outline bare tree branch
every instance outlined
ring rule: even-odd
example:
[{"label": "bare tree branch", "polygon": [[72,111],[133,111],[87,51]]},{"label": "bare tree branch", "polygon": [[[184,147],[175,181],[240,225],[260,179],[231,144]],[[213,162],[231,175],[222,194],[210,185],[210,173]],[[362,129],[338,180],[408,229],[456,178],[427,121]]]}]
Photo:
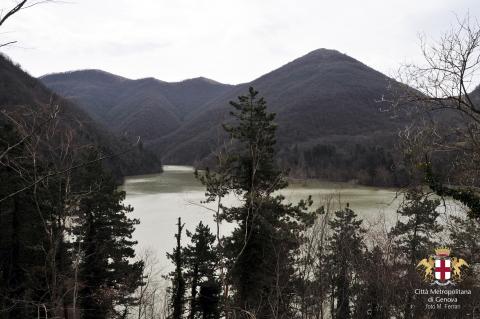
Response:
[{"label": "bare tree branch", "polygon": [[[76,165],[60,171],[56,171],[45,175],[37,179],[31,183],[20,189],[8,195],[1,199],[0,198],[0,203],[18,194],[31,188],[45,180],[51,177],[64,174],[76,169],[87,166],[106,159],[117,157],[132,151],[135,146],[124,151],[120,153],[102,156],[93,160]],[[139,138],[137,142],[135,145],[138,145]]]},{"label": "bare tree branch", "polygon": [[18,12],[27,4],[28,0],[24,0],[20,2],[16,5],[16,6],[9,10],[5,15],[1,16],[0,17],[0,26],[1,26],[12,16]]}]

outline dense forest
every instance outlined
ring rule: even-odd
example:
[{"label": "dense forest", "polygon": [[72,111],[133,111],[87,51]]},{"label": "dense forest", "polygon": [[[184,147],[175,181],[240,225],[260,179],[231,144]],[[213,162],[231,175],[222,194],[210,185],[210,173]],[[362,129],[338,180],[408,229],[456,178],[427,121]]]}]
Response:
[{"label": "dense forest", "polygon": [[[36,125],[34,121],[39,120],[43,117],[55,116],[59,124],[59,131],[68,131],[75,136],[77,144],[97,145],[102,154],[122,154],[122,156],[110,156],[104,161],[104,165],[112,172],[116,179],[120,180],[124,175],[142,174],[161,171],[161,165],[157,156],[143,148],[143,140],[138,141],[138,137],[114,135],[96,122],[77,105],[54,93],[43,85],[38,79],[32,77],[15,64],[7,57],[0,54],[0,104],[5,116],[0,118],[0,122],[4,124],[15,118],[31,128]],[[24,116],[23,112],[30,115]],[[7,120],[7,116],[12,119]]]},{"label": "dense forest", "polygon": [[82,308],[82,318],[100,318],[123,312],[133,302],[130,296],[142,281],[142,261],[130,261],[134,254],[131,236],[137,221],[128,217],[131,208],[121,204],[125,194],[117,190],[117,183],[110,173],[105,172],[101,162],[104,157],[93,147],[77,143],[72,133],[67,130],[62,131],[56,116],[37,118],[33,127],[3,123],[1,127],[1,145],[2,149],[0,174],[3,181],[0,194],[1,235],[0,246],[1,257],[0,272],[1,316],[7,318],[27,318],[78,317]]},{"label": "dense forest", "polygon": [[[172,83],[151,78],[132,80],[98,70],[84,70],[45,75],[39,78],[45,85],[59,94],[75,102],[100,123],[107,125],[113,132],[132,136],[141,136],[147,149],[157,154],[164,163],[177,165],[184,164],[204,168],[215,164],[214,153],[228,137],[222,129],[222,123],[230,121],[228,102],[247,91],[249,86],[257,88],[268,101],[272,112],[277,113],[277,155],[284,168],[290,168],[290,175],[297,178],[326,178],[337,181],[353,181],[364,185],[385,186],[403,186],[402,172],[397,172],[391,161],[397,130],[407,124],[409,118],[403,109],[393,112],[380,97],[387,99],[392,96],[393,88],[400,88],[399,83],[349,56],[334,50],[318,49],[248,83],[236,85],[227,85],[204,78],[198,78]],[[337,151],[329,153],[328,158],[318,156],[318,147],[334,146]],[[378,147],[384,149],[383,159],[369,160],[376,157]],[[337,164],[328,166],[329,161]]]},{"label": "dense forest", "polygon": [[[313,210],[311,196],[294,205],[286,202],[284,197],[274,192],[288,185],[286,172],[276,164],[274,147],[276,127],[274,123],[275,115],[268,112],[265,100],[251,87],[249,93],[231,104],[234,108],[235,125],[226,125],[225,130],[237,143],[219,153],[216,170],[195,173],[206,187],[206,202],[217,202],[216,222],[235,222],[236,228],[229,236],[215,239],[216,234],[200,223],[193,233],[186,231],[190,244],[181,246],[184,225],[178,220],[177,245],[169,257],[176,269],[170,274],[169,305],[171,318],[442,318],[473,318],[478,312],[478,256],[480,228],[477,209],[480,199],[471,188],[452,188],[441,182],[430,161],[424,159],[413,167],[405,163],[405,170],[422,177],[422,183],[413,182],[403,193],[403,199],[397,211],[399,221],[391,228],[382,220],[378,226],[365,223],[346,202],[338,208],[333,197],[326,197],[319,209]],[[427,282],[432,274],[422,275],[421,260],[432,255],[436,248],[446,246],[469,261],[470,267],[453,288],[468,292],[454,300],[455,308],[429,309],[427,297],[415,293],[417,289],[432,287]],[[445,209],[440,209],[442,195],[455,198],[464,205],[466,213],[452,214]],[[242,196],[242,207],[229,207],[222,205],[222,200],[230,191]],[[327,158],[336,148],[325,146],[319,148]]]},{"label": "dense forest", "polygon": [[[480,316],[480,221],[479,163],[480,111],[478,90],[469,90],[480,64],[480,27],[466,19],[458,21],[458,28],[444,34],[439,43],[422,47],[426,65],[405,65],[388,93],[389,114],[398,114],[399,121],[390,121],[392,117],[378,114],[364,101],[352,107],[352,99],[338,100],[352,83],[335,82],[336,95],[325,93],[329,79],[315,74],[315,86],[308,86],[309,92],[318,92],[335,107],[326,112],[308,112],[309,102],[299,110],[309,120],[290,126],[291,108],[304,100],[277,79],[294,78],[307,87],[305,78],[311,79],[311,64],[322,60],[320,71],[328,73],[329,63],[352,71],[353,78],[367,71],[375,85],[355,88],[363,93],[383,95],[385,77],[348,56],[329,51],[315,51],[253,82],[260,88],[275,87],[266,94],[247,84],[232,88],[198,78],[192,86],[201,91],[207,86],[222,95],[211,101],[206,112],[189,118],[191,133],[175,114],[177,129],[173,133],[151,140],[149,145],[167,152],[167,158],[179,160],[205,146],[213,129],[210,115],[224,113],[219,136],[225,140],[201,155],[202,167],[193,173],[204,187],[205,198],[198,206],[207,205],[214,214],[216,230],[203,223],[187,226],[180,215],[174,226],[176,245],[166,255],[172,266],[168,274],[156,271],[154,258],[147,253],[139,255],[133,235],[140,220],[132,217],[133,207],[125,204],[125,192],[119,190],[119,176],[162,168],[158,159],[127,131],[120,139],[117,132],[103,132],[94,121],[112,121],[108,109],[115,106],[107,105],[102,113],[92,101],[86,114],[73,102],[58,96],[2,56],[0,62],[0,319],[40,318],[85,319],[217,319],[475,318]],[[395,224],[391,227],[380,217],[375,225],[362,219],[351,204],[334,201],[334,195],[324,197],[320,203],[314,203],[311,195],[293,204],[278,192],[287,187],[291,178],[321,178],[377,185],[399,185]],[[0,26],[29,2],[24,0],[0,17]],[[233,230],[224,236],[220,234],[221,223],[233,224]],[[350,133],[338,137],[330,131],[336,125]],[[241,204],[228,206],[226,197],[233,193]],[[445,278],[446,262],[451,262],[451,277]],[[191,108],[196,101],[183,99],[185,109]],[[336,118],[342,112],[361,116]],[[182,91],[193,82],[174,86]],[[383,130],[371,130],[371,123],[375,123]],[[133,84],[122,78],[115,78],[121,83]],[[445,272],[437,278],[437,267]],[[363,127],[360,121],[371,116]],[[281,103],[283,97],[294,104]],[[95,71],[95,76],[110,76]],[[201,103],[212,97],[207,93]],[[127,120],[121,125],[135,125]],[[190,149],[194,142],[202,145]]]}]

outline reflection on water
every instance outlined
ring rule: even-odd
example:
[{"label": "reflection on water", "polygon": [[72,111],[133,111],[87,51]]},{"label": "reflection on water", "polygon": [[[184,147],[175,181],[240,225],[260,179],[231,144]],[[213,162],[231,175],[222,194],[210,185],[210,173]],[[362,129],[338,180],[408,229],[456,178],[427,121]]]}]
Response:
[{"label": "reflection on water", "polygon": [[133,176],[127,178],[123,186],[128,196],[165,193],[179,193],[193,191],[203,191],[203,186],[193,177],[193,168],[186,166],[166,166],[164,168],[164,173],[160,174],[156,174]]},{"label": "reflection on water", "polygon": [[[161,263],[167,265],[165,253],[171,250],[175,244],[174,234],[176,230],[175,225],[178,217],[182,217],[182,221],[186,224],[186,229],[193,229],[201,221],[211,226],[212,231],[216,229],[212,211],[202,206],[201,202],[204,198],[204,187],[193,177],[193,168],[185,166],[164,166],[164,173],[128,177],[122,187],[127,192],[126,203],[134,207],[134,217],[140,218],[141,223],[137,228],[134,236],[139,242],[139,249],[152,248],[156,253]],[[350,184],[315,181],[309,181],[305,183],[293,183],[286,189],[281,191],[288,201],[296,202],[311,195],[316,207],[325,203],[326,198],[330,198],[334,207],[343,206],[348,203],[353,210],[369,224],[384,220],[391,225],[396,217],[395,213],[398,203],[393,190],[356,186]],[[228,205],[235,205],[239,201],[233,195],[224,200]],[[222,235],[228,232],[234,227],[229,224],[223,224],[221,231]],[[211,204],[208,208],[214,208]]]}]

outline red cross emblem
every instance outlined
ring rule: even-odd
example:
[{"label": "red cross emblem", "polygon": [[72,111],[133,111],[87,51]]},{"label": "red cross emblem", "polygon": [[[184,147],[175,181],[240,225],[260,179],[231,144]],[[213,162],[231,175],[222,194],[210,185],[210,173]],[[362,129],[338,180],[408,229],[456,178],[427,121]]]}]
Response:
[{"label": "red cross emblem", "polygon": [[462,266],[469,267],[468,263],[464,259],[455,257],[450,257],[450,249],[445,247],[441,247],[436,249],[435,250],[436,255],[431,255],[427,258],[422,259],[417,265],[417,269],[422,267],[423,278],[424,282],[428,282],[432,284],[443,286],[454,284],[462,280]]},{"label": "red cross emblem", "polygon": [[434,267],[435,275],[435,279],[440,280],[438,281],[443,282],[451,279],[451,262],[450,258],[437,258],[439,257],[438,255],[436,259],[435,257],[435,269]]}]

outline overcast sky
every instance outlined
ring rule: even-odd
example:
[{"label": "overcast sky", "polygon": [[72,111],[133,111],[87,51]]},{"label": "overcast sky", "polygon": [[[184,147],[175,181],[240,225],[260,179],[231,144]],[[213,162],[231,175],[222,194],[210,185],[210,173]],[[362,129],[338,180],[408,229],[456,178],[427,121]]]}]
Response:
[{"label": "overcast sky", "polygon": [[[77,0],[66,3],[40,5],[23,11],[5,24],[0,35],[0,41],[17,40],[18,44],[3,50],[33,76],[78,69],[100,69],[130,78],[155,77],[169,82],[202,76],[222,82],[235,84],[249,81],[317,48],[331,48],[347,54],[390,76],[402,62],[419,60],[419,32],[435,39],[454,24],[456,15],[462,16],[469,12],[472,17],[480,17],[480,0],[238,0]],[[15,4],[15,0],[0,0],[0,8],[8,8]]]}]

